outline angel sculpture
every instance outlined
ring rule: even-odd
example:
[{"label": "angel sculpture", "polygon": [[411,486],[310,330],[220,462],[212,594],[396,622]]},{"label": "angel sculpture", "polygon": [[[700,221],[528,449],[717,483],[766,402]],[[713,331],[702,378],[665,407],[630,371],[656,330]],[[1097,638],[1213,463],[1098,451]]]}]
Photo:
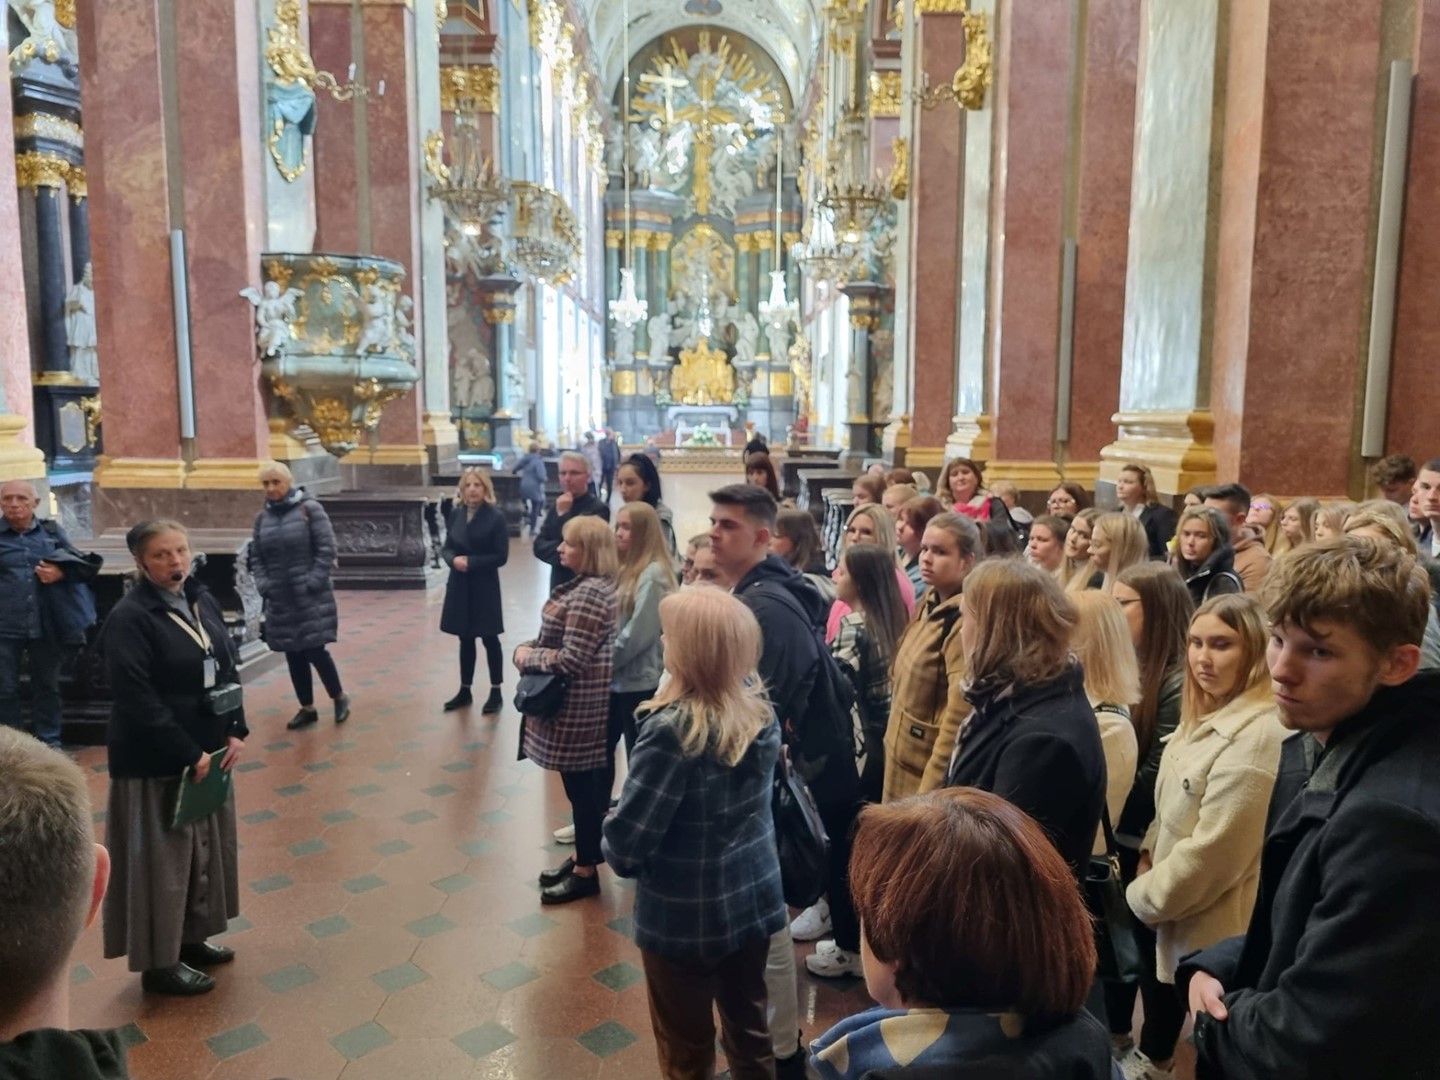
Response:
[{"label": "angel sculpture", "polygon": [[282,292],[279,284],[274,281],[265,281],[262,291],[252,287],[241,290],[239,295],[249,300],[255,308],[257,346],[262,357],[279,356],[291,340],[289,322],[296,317],[295,300],[303,295],[302,291],[292,287]]},{"label": "angel sculpture", "polygon": [[398,300],[394,317],[396,328],[396,336],[401,350],[413,360],[416,355],[416,342],[413,332],[413,323],[411,315],[414,307],[414,302],[408,295],[402,295]]},{"label": "angel sculpture", "polygon": [[738,329],[738,336],[734,358],[736,362],[745,363],[753,363],[756,358],[760,333],[760,328],[756,317],[751,312],[745,312],[741,318]]},{"label": "angel sculpture", "polygon": [[395,312],[393,300],[385,290],[380,289],[377,285],[372,284],[365,287],[362,310],[363,328],[357,348],[358,352],[382,352],[389,348],[395,337]]}]

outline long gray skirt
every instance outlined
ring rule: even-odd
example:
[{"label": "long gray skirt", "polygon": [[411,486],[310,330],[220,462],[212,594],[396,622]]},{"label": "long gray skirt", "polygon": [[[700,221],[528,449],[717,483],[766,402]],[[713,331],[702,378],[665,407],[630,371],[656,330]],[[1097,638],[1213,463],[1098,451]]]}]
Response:
[{"label": "long gray skirt", "polygon": [[213,815],[176,830],[169,827],[180,779],[111,779],[105,840],[113,863],[110,884],[103,906],[104,957],[128,957],[128,969],[136,973],[177,964],[181,945],[201,942],[224,931],[229,920],[240,913],[234,790],[224,806]]}]

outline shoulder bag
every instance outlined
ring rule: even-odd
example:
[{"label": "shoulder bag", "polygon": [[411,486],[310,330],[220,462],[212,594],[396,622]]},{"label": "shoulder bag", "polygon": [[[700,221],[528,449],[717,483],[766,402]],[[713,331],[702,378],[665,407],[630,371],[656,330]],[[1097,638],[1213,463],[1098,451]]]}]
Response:
[{"label": "shoulder bag", "polygon": [[568,681],[564,675],[552,672],[526,672],[520,676],[514,701],[515,708],[521,715],[544,719],[554,717],[563,709],[568,688]]},{"label": "shoulder bag", "polygon": [[1141,949],[1136,933],[1136,919],[1128,905],[1117,852],[1117,845],[1106,806],[1102,805],[1102,823],[1106,846],[1105,854],[1090,857],[1085,882],[1085,900],[1094,920],[1094,929],[1098,964],[1097,973],[1102,980],[1132,984],[1140,979],[1142,970]]},{"label": "shoulder bag", "polygon": [[829,840],[813,796],[797,772],[790,765],[787,751],[782,748],[776,767],[772,797],[772,808],[782,879],[782,890],[786,904],[804,909],[819,900],[828,885]]}]

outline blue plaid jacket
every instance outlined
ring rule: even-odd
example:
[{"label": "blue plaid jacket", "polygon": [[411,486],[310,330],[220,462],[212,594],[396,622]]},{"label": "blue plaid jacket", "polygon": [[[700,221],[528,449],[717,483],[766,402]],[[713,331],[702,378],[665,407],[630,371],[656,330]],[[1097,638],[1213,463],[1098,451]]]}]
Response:
[{"label": "blue plaid jacket", "polygon": [[729,768],[707,754],[682,758],[677,727],[683,706],[673,705],[644,719],[616,813],[604,825],[603,849],[607,864],[618,875],[636,878],[635,941],[641,948],[674,960],[719,960],[758,938],[767,938],[784,927],[787,918],[770,804],[774,772],[780,745],[779,725],[772,723],[757,738],[738,765]]}]

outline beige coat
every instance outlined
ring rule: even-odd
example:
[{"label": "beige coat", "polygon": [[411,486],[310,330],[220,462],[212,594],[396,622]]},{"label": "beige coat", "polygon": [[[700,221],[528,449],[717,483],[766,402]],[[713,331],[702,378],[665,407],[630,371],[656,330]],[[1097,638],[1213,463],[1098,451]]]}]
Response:
[{"label": "beige coat", "polygon": [[1128,886],[1127,899],[1136,916],[1157,931],[1157,973],[1161,982],[1172,982],[1179,957],[1246,931],[1257,894],[1262,842],[1283,739],[1287,733],[1280,724],[1272,693],[1266,683],[1188,728],[1184,725],[1166,740],[1156,785],[1156,817],[1142,845],[1154,865]]},{"label": "beige coat", "polygon": [[943,787],[961,725],[972,709],[963,692],[964,661],[960,630],[960,593],[942,602],[933,590],[928,590],[900,641],[893,669],[893,690],[891,710],[885,738],[885,769],[884,802]]},{"label": "beige coat", "polygon": [[[1127,707],[1091,701],[1099,727],[1107,774],[1106,795],[1106,806],[1113,831],[1120,817],[1135,781],[1139,754],[1137,737]],[[1093,854],[1104,854],[1106,849],[1103,826],[1098,830]],[[1114,710],[1123,709],[1123,713]]]}]

